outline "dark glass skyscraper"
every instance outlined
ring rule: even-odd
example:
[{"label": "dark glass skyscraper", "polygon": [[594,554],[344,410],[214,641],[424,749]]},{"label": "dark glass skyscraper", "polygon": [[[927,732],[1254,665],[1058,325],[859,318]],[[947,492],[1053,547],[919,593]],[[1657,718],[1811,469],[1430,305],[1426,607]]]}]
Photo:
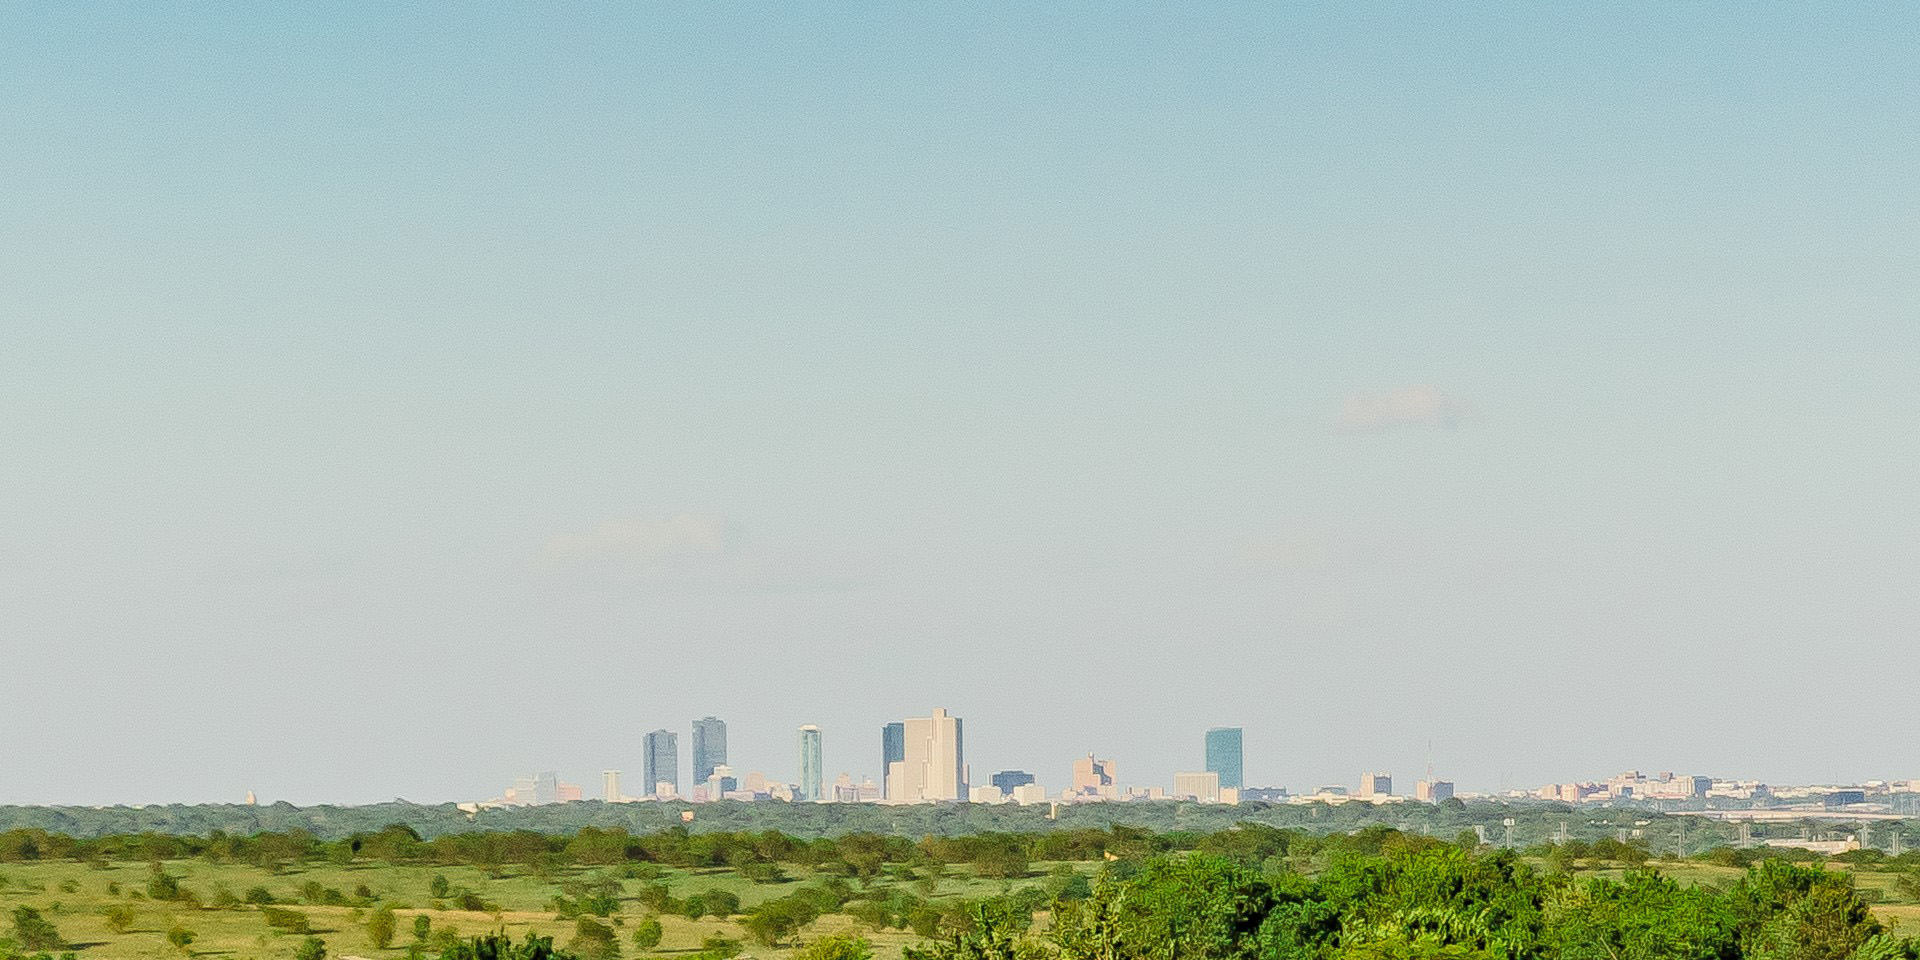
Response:
[{"label": "dark glass skyscraper", "polygon": [[1237,788],[1243,787],[1242,729],[1237,727],[1222,727],[1208,730],[1205,735],[1205,770],[1218,774],[1220,788]]},{"label": "dark glass skyscraper", "polygon": [[[644,758],[644,793],[657,796],[677,794],[679,790],[677,736],[674,732],[662,729],[645,735]],[[664,791],[658,786],[664,782],[671,788]]]},{"label": "dark glass skyscraper", "polygon": [[710,716],[692,722],[691,756],[693,771],[693,782],[697,784],[704,783],[712,774],[715,767],[728,763],[726,728],[724,721]]},{"label": "dark glass skyscraper", "polygon": [[892,763],[905,761],[905,726],[903,722],[890,722],[883,727],[883,756],[880,776],[884,796],[890,788],[887,777]]},{"label": "dark glass skyscraper", "polygon": [[1011,795],[1014,788],[1021,786],[1036,783],[1036,776],[1029,772],[1017,770],[1007,770],[994,773],[990,779],[992,786],[998,789],[1004,795]]}]

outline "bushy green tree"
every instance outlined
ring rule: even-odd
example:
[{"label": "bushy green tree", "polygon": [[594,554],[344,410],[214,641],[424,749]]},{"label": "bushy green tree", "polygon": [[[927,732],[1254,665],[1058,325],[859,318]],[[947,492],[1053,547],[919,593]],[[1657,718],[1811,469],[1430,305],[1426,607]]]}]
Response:
[{"label": "bushy green tree", "polygon": [[647,916],[635,923],[631,932],[631,939],[635,947],[642,951],[652,950],[660,944],[664,934],[663,925],[657,917]]},{"label": "bushy green tree", "polygon": [[53,923],[45,918],[40,911],[30,906],[19,905],[12,912],[13,937],[20,948],[32,951],[63,949],[67,944]]},{"label": "bushy green tree", "polygon": [[825,936],[808,944],[793,955],[793,960],[872,960],[873,954],[872,943],[865,938],[849,932]]},{"label": "bushy green tree", "polygon": [[261,908],[261,916],[269,926],[284,933],[305,934],[312,932],[310,922],[306,914],[299,911],[278,907],[267,906]]},{"label": "bushy green tree", "polygon": [[[1032,960],[1040,955],[1038,944],[1026,940],[1024,934],[1031,921],[1029,916],[1025,921],[977,904],[970,929],[952,931],[946,938],[908,947],[904,951],[905,960]],[[1181,954],[1130,953],[1110,948],[1119,946],[1109,945],[1110,949],[1100,955],[1105,960],[1136,957],[1185,957]]]},{"label": "bushy green tree", "polygon": [[131,907],[124,905],[114,905],[106,908],[102,911],[102,916],[109,930],[116,934],[125,934],[132,926],[136,918],[135,912]]},{"label": "bushy green tree", "polygon": [[769,947],[782,943],[821,915],[817,902],[805,896],[787,896],[764,902],[748,914],[741,922],[743,927],[756,942]]},{"label": "bushy green tree", "polygon": [[1651,871],[1634,871],[1618,883],[1596,880],[1563,888],[1548,901],[1546,942],[1559,960],[1714,960],[1732,955],[1738,947],[1733,914],[1715,893],[1693,887],[1684,887]]},{"label": "bushy green tree", "polygon": [[155,861],[150,864],[149,875],[146,885],[147,896],[154,901],[168,902],[178,899],[180,892],[178,878],[168,874],[163,863],[159,861]]},{"label": "bushy green tree", "polygon": [[378,949],[387,949],[393,941],[397,931],[397,917],[392,907],[382,907],[373,911],[368,917],[364,925],[369,941]]},{"label": "bushy green tree", "polygon": [[568,949],[585,960],[612,960],[620,956],[620,945],[612,928],[590,917],[577,917],[573,936],[568,945]]}]

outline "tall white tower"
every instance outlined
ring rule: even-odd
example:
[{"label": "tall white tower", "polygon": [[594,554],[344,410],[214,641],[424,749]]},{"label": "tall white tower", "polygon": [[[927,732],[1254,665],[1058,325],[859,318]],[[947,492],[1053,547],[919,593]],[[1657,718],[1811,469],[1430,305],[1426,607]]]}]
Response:
[{"label": "tall white tower", "polygon": [[810,802],[820,802],[823,798],[822,735],[818,725],[809,724],[799,727],[800,773],[800,799]]}]

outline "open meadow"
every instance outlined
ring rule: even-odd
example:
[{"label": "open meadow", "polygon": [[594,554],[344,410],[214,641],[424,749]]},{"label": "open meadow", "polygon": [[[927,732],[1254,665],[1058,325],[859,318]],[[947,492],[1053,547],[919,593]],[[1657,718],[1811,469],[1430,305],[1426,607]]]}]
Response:
[{"label": "open meadow", "polygon": [[[305,917],[311,935],[324,941],[329,956],[404,957],[415,941],[415,918],[426,917],[429,946],[449,932],[466,937],[502,929],[518,940],[529,930],[567,944],[578,920],[560,918],[553,904],[566,883],[607,871],[577,868],[540,876],[524,871],[487,871],[469,866],[420,866],[379,863],[309,864],[274,871],[246,864],[175,860],[161,864],[187,897],[157,901],[146,893],[152,865],[143,863],[88,864],[51,862],[0,865],[0,911],[26,904],[40,910],[84,960],[116,960],[176,956],[292,959],[308,935],[269,925],[268,910],[290,911]],[[780,883],[756,883],[725,867],[698,869],[664,868],[654,880],[624,880],[618,907],[603,922],[613,928],[624,956],[693,954],[713,937],[738,941],[745,957],[783,957],[794,951],[793,943],[773,948],[754,943],[739,914],[816,879],[812,871],[793,867]],[[1034,864],[1034,875],[1024,880],[987,880],[973,876],[965,866],[948,867],[941,878],[877,879],[868,889],[898,886],[931,903],[966,901],[1039,886],[1060,864]],[[662,883],[680,900],[717,891],[738,898],[733,916],[692,918],[648,909],[634,890]],[[875,929],[843,914],[826,914],[806,927],[803,939],[854,929],[874,943],[877,958],[899,957],[902,946],[917,938],[910,929]],[[659,944],[643,952],[632,943],[629,932],[648,915],[659,919],[662,930]],[[380,907],[391,908],[396,920],[393,937],[383,949],[368,931],[368,922]],[[194,940],[183,950],[168,943],[167,934],[174,929],[189,930]],[[116,930],[108,915],[116,909],[130,910],[131,922]],[[265,890],[274,903],[247,903],[248,892]],[[469,893],[484,903],[483,909],[466,909],[458,900]],[[1098,866],[1080,862],[1065,868],[1092,875]],[[445,878],[448,896],[433,897],[436,878]]]},{"label": "open meadow", "polygon": [[[1047,930],[1058,908],[1096,895],[1107,872],[1121,883],[1171,883],[1185,894],[1219,881],[1243,897],[1246,880],[1221,881],[1223,869],[1323,900],[1344,917],[1316,937],[1380,910],[1366,899],[1395,897],[1393,883],[1354,878],[1401,870],[1409,877],[1472,876],[1545,905],[1603,879],[1624,890],[1644,852],[1619,844],[1627,859],[1569,858],[1566,848],[1539,847],[1520,855],[1383,830],[1319,836],[1242,828],[1209,835],[1162,835],[1122,830],[1048,836],[1001,834],[913,841],[871,835],[804,841],[774,833],[539,836],[523,833],[423,841],[398,829],[324,844],[302,835],[200,838],[120,837],[23,856],[34,845],[67,842],[17,834],[0,869],[0,925],[0,958],[72,955],[78,960],[190,957],[300,959],[437,957],[456,940],[499,931],[519,940],[530,931],[587,960],[618,957],[787,958],[830,934],[853,933],[870,941],[877,960],[897,960],[909,944],[974,929],[976,910],[991,907]],[[1680,891],[1704,891],[1738,913],[1742,885],[1815,882],[1820,875],[1844,885],[1893,935],[1920,935],[1920,876],[1912,859],[1860,854],[1791,868],[1762,851],[1724,851],[1694,859],[1648,861]],[[1195,876],[1150,878],[1196,856],[1212,862]],[[1478,908],[1451,902],[1389,917]],[[1760,876],[1751,862],[1775,863],[1789,872]],[[1678,905],[1687,894],[1653,892],[1654,898]],[[1390,935],[1400,920],[1372,926]],[[140,850],[174,850],[155,859]]]}]

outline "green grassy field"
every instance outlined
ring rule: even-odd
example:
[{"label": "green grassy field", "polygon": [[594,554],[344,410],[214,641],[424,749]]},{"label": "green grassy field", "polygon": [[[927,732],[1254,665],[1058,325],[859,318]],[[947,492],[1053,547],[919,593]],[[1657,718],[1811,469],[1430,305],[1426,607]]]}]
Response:
[{"label": "green grassy field", "polygon": [[[518,939],[527,930],[554,937],[563,946],[572,935],[575,921],[558,919],[549,905],[563,882],[591,871],[573,870],[547,878],[511,873],[495,878],[473,867],[314,864],[275,874],[253,866],[185,860],[165,863],[165,870],[204,904],[212,904],[222,889],[239,898],[254,887],[265,887],[283,907],[307,914],[314,934],[326,942],[329,956],[400,957],[412,939],[413,917],[425,913],[435,931],[451,929],[468,936],[503,929]],[[194,932],[193,957],[291,958],[304,937],[274,930],[253,905],[194,908],[145,898],[149,865],[118,863],[103,867],[72,863],[41,862],[0,867],[0,917],[22,904],[38,908],[86,960],[181,956],[167,941],[166,933],[177,925]],[[730,869],[665,870],[659,879],[681,898],[719,888],[738,896],[743,910],[785,894],[813,877],[791,866],[787,883],[754,884]],[[752,943],[737,921],[664,915],[664,941],[648,953],[669,956],[697,951],[705,937],[720,935],[745,941],[747,956],[783,957],[794,948],[769,949]],[[311,882],[351,895],[363,886],[398,915],[397,935],[388,950],[376,949],[364,927],[370,908],[299,903],[301,887]],[[1036,884],[1052,864],[1036,864],[1034,877],[1022,881],[982,880],[955,866],[931,888],[933,900],[985,897]],[[497,912],[462,911],[429,895],[436,874],[500,907]],[[644,883],[628,879],[621,910],[612,920],[626,957],[642,955],[627,939],[631,924],[650,913],[632,896]],[[898,957],[912,932],[861,928],[881,958]],[[803,940],[859,926],[850,917],[833,913],[806,928]],[[114,933],[103,914],[111,906],[131,907],[136,921],[123,933]],[[903,885],[918,896],[928,896],[924,884],[912,882]],[[1075,864],[1076,869],[1092,874],[1096,864]]]},{"label": "green grassy field", "polygon": [[[252,866],[184,860],[168,862],[165,870],[204,904],[215,904],[223,891],[242,898],[251,888],[264,887],[282,906],[304,913],[332,957],[391,958],[405,956],[415,915],[427,915],[434,931],[453,930],[468,936],[503,929],[518,939],[528,929],[567,943],[575,922],[558,919],[550,906],[562,883],[591,871],[573,870],[544,877],[519,872],[493,876],[472,867],[313,864],[276,873]],[[194,932],[192,957],[291,958],[305,936],[277,932],[256,906],[193,907],[145,898],[149,865],[121,862],[104,867],[68,862],[40,862],[0,867],[0,935],[5,931],[4,919],[20,904],[40,909],[84,960],[116,960],[182,956],[165,938],[175,925]],[[659,879],[681,898],[719,888],[739,897],[743,911],[816,878],[790,866],[788,882],[758,885],[729,869],[664,870]],[[754,944],[735,920],[661,916],[665,939],[646,955],[690,955],[714,934],[744,941],[749,957],[778,958],[790,955],[795,947],[767,948]],[[302,887],[312,882],[352,896],[361,886],[398,915],[397,935],[389,949],[375,948],[364,926],[370,908],[300,904]],[[1031,878],[1015,881],[981,879],[957,866],[930,888],[933,900],[984,898],[1040,883],[1054,864],[1035,863]],[[1901,934],[1920,934],[1920,906],[1899,895],[1891,873],[1856,871],[1858,885],[1877,894],[1876,915]],[[873,941],[880,960],[896,959],[914,936],[908,931],[866,929],[845,915],[833,914],[807,927],[802,940],[854,928]],[[1681,883],[1723,886],[1736,882],[1743,870],[1695,863],[1655,864]],[[650,913],[633,897],[644,882],[627,880],[627,895],[613,921],[625,958],[644,955],[627,939],[633,923]],[[462,911],[429,895],[436,874],[498,906],[498,912]],[[135,922],[124,932],[113,932],[103,912],[116,905],[132,908]],[[930,895],[925,882],[881,879],[876,886],[900,885],[922,898]],[[1077,863],[1071,868],[1091,875],[1098,863]],[[1582,874],[1618,877],[1620,869],[1600,869]]]}]

